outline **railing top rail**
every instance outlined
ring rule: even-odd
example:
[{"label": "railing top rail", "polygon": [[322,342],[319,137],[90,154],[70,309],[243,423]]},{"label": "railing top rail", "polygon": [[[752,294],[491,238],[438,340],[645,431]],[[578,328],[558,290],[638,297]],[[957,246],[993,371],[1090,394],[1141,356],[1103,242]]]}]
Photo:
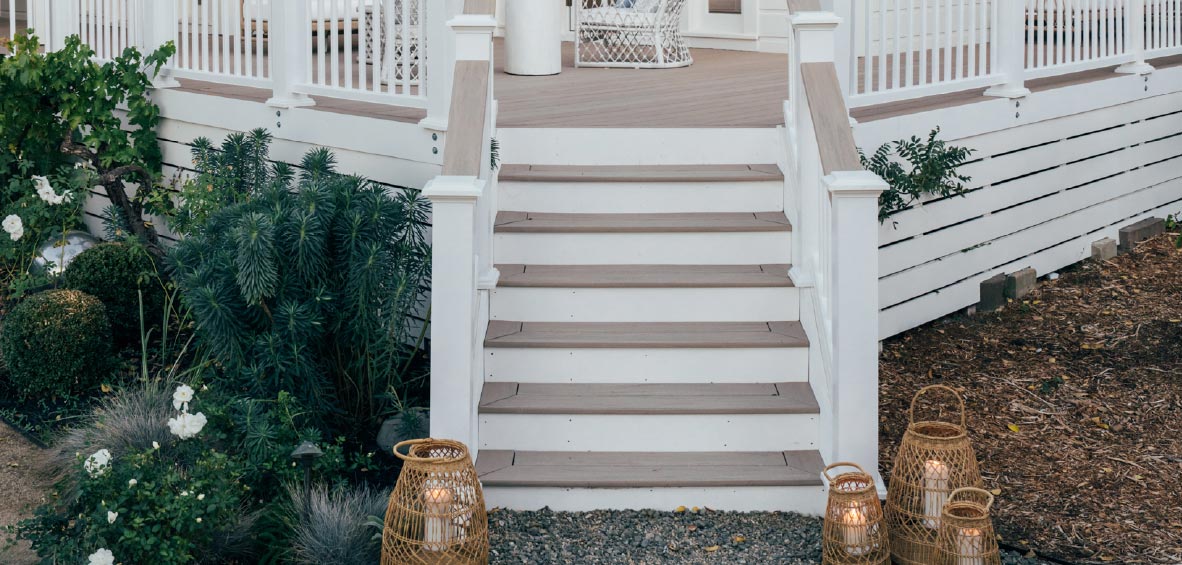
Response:
[{"label": "railing top rail", "polygon": [[[479,176],[482,169],[485,127],[488,119],[488,94],[490,86],[490,60],[459,60],[455,65],[452,96],[449,117],[449,127],[441,174],[448,176]],[[466,0],[463,13],[467,15],[493,15],[495,7],[494,0]]]},{"label": "railing top rail", "polygon": [[789,13],[793,13],[813,11],[821,11],[819,0],[787,0]]},{"label": "railing top rail", "polygon": [[863,170],[848,117],[849,113],[844,101],[834,63],[814,63],[800,64],[801,79],[804,88],[814,129],[823,171],[827,175],[836,171],[856,171]]}]

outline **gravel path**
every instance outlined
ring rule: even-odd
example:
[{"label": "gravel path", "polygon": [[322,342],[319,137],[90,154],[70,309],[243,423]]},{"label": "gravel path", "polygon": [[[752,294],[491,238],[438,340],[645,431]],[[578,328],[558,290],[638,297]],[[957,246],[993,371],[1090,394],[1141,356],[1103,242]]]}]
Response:
[{"label": "gravel path", "polygon": [[4,423],[0,423],[0,489],[0,563],[7,565],[29,565],[38,563],[37,557],[28,547],[27,541],[11,547],[7,528],[28,517],[32,508],[44,500],[44,493],[48,486],[37,472],[36,463],[39,459],[40,450]]},{"label": "gravel path", "polygon": [[[647,511],[605,511],[570,513],[549,511],[519,512],[496,510],[490,516],[493,564],[614,564],[645,565],[670,563],[744,565],[766,564],[787,565],[820,563],[821,549],[821,519],[787,513],[740,513],[703,511],[678,513]],[[1002,561],[1007,565],[1043,565],[1042,561],[1010,554]]]}]

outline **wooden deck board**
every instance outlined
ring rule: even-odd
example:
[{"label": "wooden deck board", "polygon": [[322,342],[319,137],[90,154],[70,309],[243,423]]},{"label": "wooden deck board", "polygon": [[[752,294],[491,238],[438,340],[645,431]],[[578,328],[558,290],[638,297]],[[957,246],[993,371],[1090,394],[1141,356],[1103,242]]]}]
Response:
[{"label": "wooden deck board", "polygon": [[502,287],[571,288],[712,288],[789,287],[793,285],[788,273],[791,265],[497,265],[501,275],[498,285]]},{"label": "wooden deck board", "polygon": [[483,392],[479,409],[481,414],[557,414],[606,415],[697,415],[816,414],[819,409],[809,383],[748,384],[578,384],[522,383],[514,394],[505,396],[506,386]]},{"label": "wooden deck board", "polygon": [[690,323],[670,322],[651,323],[553,322],[519,322],[496,320],[489,322],[485,347],[537,348],[739,348],[806,347],[809,342],[799,322],[694,322]]},{"label": "wooden deck board", "polygon": [[819,486],[823,460],[817,451],[753,452],[636,453],[605,452],[587,453],[482,450],[477,463],[478,473],[486,486],[501,487],[620,488],[805,486]]},{"label": "wooden deck board", "polygon": [[495,222],[495,231],[501,233],[659,233],[682,232],[747,232],[792,231],[784,212],[739,213],[608,214],[533,213],[529,212],[499,212]]}]

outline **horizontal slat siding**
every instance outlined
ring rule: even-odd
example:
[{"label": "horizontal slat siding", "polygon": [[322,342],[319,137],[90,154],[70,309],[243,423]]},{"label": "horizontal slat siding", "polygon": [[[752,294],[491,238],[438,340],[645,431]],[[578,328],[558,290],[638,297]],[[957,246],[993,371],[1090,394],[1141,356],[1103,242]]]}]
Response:
[{"label": "horizontal slat siding", "polygon": [[995,274],[1032,266],[1042,274],[1088,257],[1091,242],[1104,237],[1114,237],[1118,228],[1143,217],[1182,211],[1182,94],[1172,94],[949,142],[975,149],[974,160],[961,171],[974,177],[964,198],[931,199],[891,218],[880,230],[880,333],[884,338],[978,302],[980,281]]}]

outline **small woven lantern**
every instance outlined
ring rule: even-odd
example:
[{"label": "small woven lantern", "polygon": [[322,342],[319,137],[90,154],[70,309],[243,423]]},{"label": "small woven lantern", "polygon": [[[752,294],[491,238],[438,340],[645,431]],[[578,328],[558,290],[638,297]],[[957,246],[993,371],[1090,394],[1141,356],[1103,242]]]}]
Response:
[{"label": "small woven lantern", "polygon": [[938,542],[939,565],[1000,565],[1000,552],[989,513],[994,500],[992,494],[984,490],[976,488],[960,488],[952,492],[943,510]]},{"label": "small woven lantern", "polygon": [[[951,388],[939,384],[922,388],[914,397],[909,410],[909,425],[904,435],[890,476],[886,513],[892,555],[897,563],[908,565],[930,565],[936,561],[937,536],[944,506],[954,490],[964,487],[981,487],[982,483],[975,455],[967,434],[964,400]],[[959,423],[939,421],[915,421],[916,402],[927,393],[938,390],[946,391],[956,398],[960,413]]]},{"label": "small woven lantern", "polygon": [[[394,446],[394,454],[405,462],[396,486],[390,498],[383,531],[382,565],[437,564],[487,564],[489,554],[488,522],[481,486],[467,447],[460,442],[436,439],[422,439],[402,442]],[[409,447],[407,455],[400,454],[400,447]]]},{"label": "small woven lantern", "polygon": [[[855,463],[839,462],[825,468],[823,475],[829,484],[829,492],[823,530],[823,563],[834,565],[889,565],[891,557],[883,513],[872,476]],[[839,467],[851,467],[857,470],[832,477],[829,471]]]}]

